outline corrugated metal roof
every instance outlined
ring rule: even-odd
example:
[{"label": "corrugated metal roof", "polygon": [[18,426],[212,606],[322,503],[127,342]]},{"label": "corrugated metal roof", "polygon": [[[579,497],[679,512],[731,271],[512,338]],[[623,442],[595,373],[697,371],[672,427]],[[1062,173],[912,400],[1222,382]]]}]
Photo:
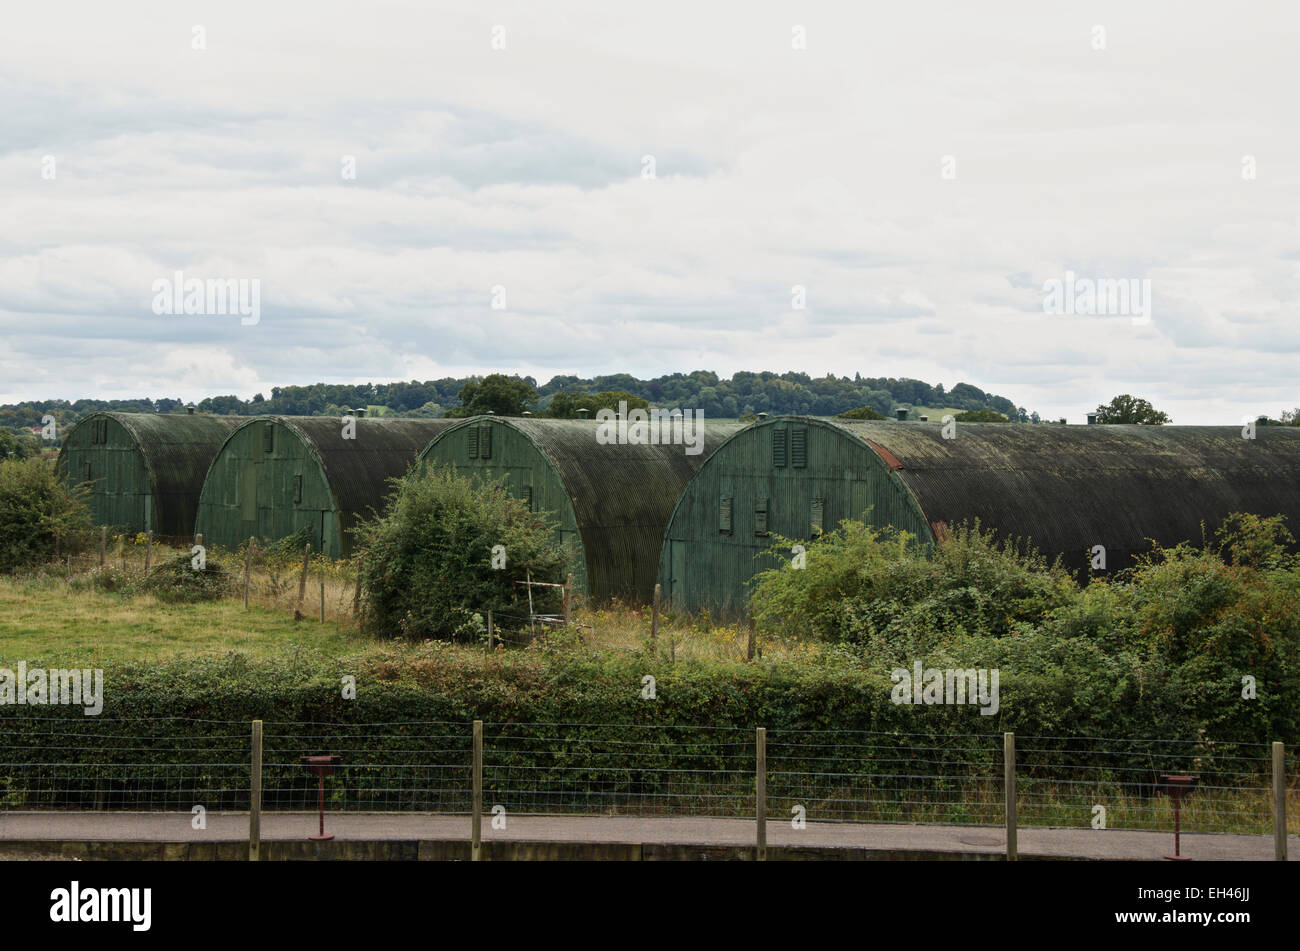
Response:
[{"label": "corrugated metal roof", "polygon": [[664,530],[684,487],[707,457],[729,436],[745,427],[743,423],[703,420],[702,452],[689,456],[682,444],[640,445],[598,442],[598,421],[500,417],[476,417],[465,422],[480,423],[486,419],[513,427],[526,436],[554,467],[572,503],[587,562],[589,592],[598,599],[611,596],[644,601],[652,596]]},{"label": "corrugated metal roof", "polygon": [[1085,550],[1105,545],[1109,570],[1129,566],[1131,554],[1149,549],[1148,538],[1169,546],[1185,540],[1200,543],[1202,520],[1210,533],[1228,513],[1285,514],[1293,532],[1300,533],[1300,428],[1260,426],[1253,440],[1243,438],[1240,427],[1016,424],[957,424],[956,438],[943,439],[939,423],[831,420],[831,424],[896,458],[898,474],[931,523],[954,524],[976,517],[1003,536],[1025,537],[1046,554],[1062,553],[1072,567],[1086,566]]},{"label": "corrugated metal roof", "polygon": [[371,510],[381,511],[383,499],[392,491],[390,480],[404,475],[410,465],[433,438],[460,420],[365,417],[356,420],[355,439],[342,439],[342,423],[338,417],[310,417],[274,416],[261,419],[272,419],[296,434],[310,450],[325,474],[339,517],[344,540],[348,538],[347,531],[361,518],[369,517]]}]

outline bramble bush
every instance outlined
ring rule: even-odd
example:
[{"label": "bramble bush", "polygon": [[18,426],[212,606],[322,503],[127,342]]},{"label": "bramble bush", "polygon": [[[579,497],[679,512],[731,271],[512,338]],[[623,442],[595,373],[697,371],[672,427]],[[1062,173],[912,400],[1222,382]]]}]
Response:
[{"label": "bramble bush", "polygon": [[[528,613],[528,594],[524,580],[564,584],[572,556],[556,542],[555,523],[544,514],[530,511],[526,503],[509,495],[503,482],[470,478],[444,467],[422,467],[400,482],[384,515],[358,527],[359,560],[365,606],[362,626],[376,636],[471,640],[483,634],[485,613],[492,609],[502,627]],[[535,588],[532,596],[536,613],[559,613],[561,598],[558,588]],[[493,569],[493,548],[505,546],[505,568]]]},{"label": "bramble bush", "polygon": [[[927,666],[999,668],[1004,676],[1003,710],[1015,708],[1015,695],[1037,679],[1059,693],[1058,703],[1038,705],[1039,714],[1062,729],[1081,705],[1108,710],[1113,721],[1153,735],[1167,735],[1172,723],[1222,739],[1294,738],[1300,731],[1300,562],[1290,548],[1294,541],[1281,518],[1238,513],[1227,518],[1209,543],[1154,549],[1129,570],[1083,584],[1024,545],[998,540],[977,525],[960,527],[930,548],[908,535],[851,521],[807,545],[805,569],[775,568],[756,576],[749,605],[763,627],[787,635],[803,634],[852,647],[869,667],[884,671],[922,659]],[[773,549],[788,550],[791,540],[778,539]]]},{"label": "bramble bush", "polygon": [[229,572],[214,558],[207,558],[202,569],[193,567],[192,556],[188,551],[163,561],[151,570],[142,587],[164,602],[187,603],[217,600],[233,592],[233,579]]},{"label": "bramble bush", "polygon": [[[997,540],[977,523],[957,526],[942,543],[932,548],[921,544],[909,533],[850,520],[806,546],[806,567],[797,570],[787,565],[761,573],[754,579],[749,608],[760,623],[785,635],[808,634],[822,640],[856,643],[869,655],[925,651],[962,634],[1002,636],[1019,626],[1039,621],[1047,611],[1065,605],[1077,594],[1078,586],[1067,572],[1018,542]],[[772,553],[788,551],[794,541],[777,537]]]}]

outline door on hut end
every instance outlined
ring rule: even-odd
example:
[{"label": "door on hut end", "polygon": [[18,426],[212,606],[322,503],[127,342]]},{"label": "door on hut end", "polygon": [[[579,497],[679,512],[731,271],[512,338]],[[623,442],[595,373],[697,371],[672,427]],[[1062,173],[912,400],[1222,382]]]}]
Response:
[{"label": "door on hut end", "polygon": [[668,601],[679,606],[685,603],[684,599],[686,595],[685,585],[686,571],[686,545],[684,541],[670,540],[670,574],[668,591],[663,593]]}]

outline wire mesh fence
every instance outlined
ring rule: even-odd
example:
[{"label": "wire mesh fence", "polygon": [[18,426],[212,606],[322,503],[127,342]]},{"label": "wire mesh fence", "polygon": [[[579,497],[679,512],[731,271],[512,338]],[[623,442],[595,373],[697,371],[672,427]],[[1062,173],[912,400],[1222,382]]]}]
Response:
[{"label": "wire mesh fence", "polygon": [[355,724],[300,723],[267,721],[263,727],[263,808],[267,811],[317,809],[318,779],[303,764],[303,756],[338,755],[341,764],[325,783],[326,806],[330,811],[468,813],[471,807],[469,779],[473,768],[470,723],[429,721]]},{"label": "wire mesh fence", "polygon": [[854,731],[817,731],[771,730],[767,731],[768,793],[773,815],[789,815],[797,809],[812,821],[929,822],[948,824],[986,824],[1003,822],[1002,736],[989,734],[877,733]]},{"label": "wire mesh fence", "polygon": [[484,724],[484,795],[513,814],[562,815],[689,815],[717,817],[754,815],[755,800],[755,751],[753,730],[699,726],[646,726],[603,724]]},{"label": "wire mesh fence", "polygon": [[1192,831],[1268,833],[1272,830],[1271,749],[1268,744],[1233,744],[1196,741],[1075,737],[1016,737],[1019,819],[1022,825],[1105,828],[1172,829],[1175,800],[1179,801],[1181,827]]},{"label": "wire mesh fence", "polygon": [[55,809],[84,811],[121,810],[160,812],[190,810],[196,803],[218,810],[247,810],[250,802],[250,727],[248,722],[160,718],[131,720],[97,717],[77,719],[45,716],[0,718],[0,800],[5,810]]},{"label": "wire mesh fence", "polygon": [[[753,818],[759,761],[754,729],[693,725],[488,722],[482,726],[482,810],[501,806],[511,815]],[[0,716],[0,811],[90,811],[189,812],[196,804],[217,811],[247,811],[251,802],[253,746],[250,721],[42,716]],[[1168,777],[1180,776],[1180,826],[1187,832],[1272,833],[1274,820],[1272,748],[1268,745],[1173,740],[1016,736],[1015,767],[1018,826],[1169,830],[1173,827],[1174,784]],[[773,729],[767,730],[763,774],[768,814],[776,821],[800,815],[810,822],[921,823],[952,825],[1001,825],[1006,821],[1004,738],[1000,735]],[[305,756],[337,755],[340,765],[325,782],[326,808],[331,812],[469,814],[476,766],[472,722],[312,723],[265,721],[261,736],[261,801],[264,812],[316,809],[319,780],[302,762]],[[1291,749],[1281,777],[1291,832],[1300,831],[1300,763]]]}]

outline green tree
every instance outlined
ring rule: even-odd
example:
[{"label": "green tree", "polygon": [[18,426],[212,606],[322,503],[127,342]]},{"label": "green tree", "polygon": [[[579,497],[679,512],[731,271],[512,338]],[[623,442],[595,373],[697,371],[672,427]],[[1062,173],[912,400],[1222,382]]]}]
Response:
[{"label": "green tree", "polygon": [[64,552],[78,550],[86,544],[91,530],[91,517],[84,500],[87,489],[82,485],[71,491],[57,473],[51,460],[39,457],[0,461],[0,572],[43,564],[53,560],[56,549]]},{"label": "green tree", "polygon": [[538,395],[534,386],[526,380],[501,374],[492,374],[480,380],[468,380],[457,393],[462,405],[446,412],[446,417],[464,417],[491,413],[501,416],[519,416],[537,400]]},{"label": "green tree", "polygon": [[982,409],[980,410],[970,410],[959,413],[953,418],[958,422],[1009,422],[1008,418],[1002,414],[989,409]]},{"label": "green tree", "polygon": [[[526,503],[509,495],[502,482],[460,476],[453,467],[423,467],[400,482],[385,514],[359,527],[360,571],[367,604],[365,626],[375,636],[450,639],[472,639],[482,633],[485,613],[494,610],[498,624],[519,626],[528,613],[528,592],[523,580],[563,584],[571,562],[570,554],[560,546],[555,524],[544,514],[530,511]],[[533,601],[537,613],[558,613],[560,598],[557,588],[534,588]]]},{"label": "green tree", "polygon": [[1171,422],[1168,415],[1155,409],[1148,401],[1126,394],[1121,394],[1112,399],[1110,403],[1097,406],[1097,422],[1104,424],[1132,424],[1161,425]]},{"label": "green tree", "polygon": [[0,461],[7,458],[16,459],[24,459],[41,454],[41,447],[40,442],[28,432],[13,432],[8,430],[0,429]]},{"label": "green tree", "polygon": [[580,391],[570,393],[564,392],[555,394],[548,406],[545,415],[554,418],[577,418],[578,410],[586,409],[592,419],[600,409],[618,410],[620,402],[625,402],[629,410],[636,408],[648,409],[650,404],[647,400],[623,391],[608,391],[592,394]]},{"label": "green tree", "polygon": [[885,418],[872,406],[868,405],[853,409],[837,414],[836,418],[852,420],[881,420]]}]

